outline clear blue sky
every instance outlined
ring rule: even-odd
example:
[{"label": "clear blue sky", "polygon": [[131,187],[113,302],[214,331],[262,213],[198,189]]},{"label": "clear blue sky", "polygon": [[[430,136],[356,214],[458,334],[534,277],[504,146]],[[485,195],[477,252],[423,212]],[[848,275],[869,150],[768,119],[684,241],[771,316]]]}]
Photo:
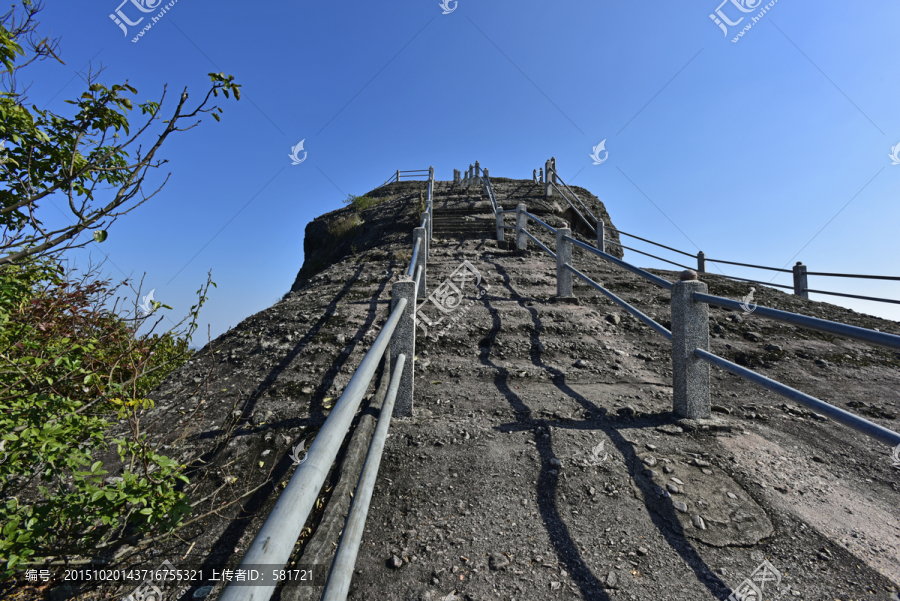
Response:
[{"label": "clear blue sky", "polygon": [[[315,216],[340,207],[347,194],[364,194],[397,170],[434,167],[440,181],[477,159],[495,176],[526,178],[553,155],[564,178],[597,193],[620,229],[694,253],[701,248],[708,257],[782,267],[801,259],[813,271],[899,275],[900,169],[888,156],[900,140],[900,72],[897,68],[898,3],[779,0],[735,43],[731,38],[767,5],[743,14],[731,0],[719,9],[732,22],[745,18],[726,35],[711,19],[717,0],[683,3],[571,2],[459,3],[445,16],[437,1],[387,3],[179,1],[136,43],[130,41],[155,11],[125,35],[110,18],[121,0],[80,3],[50,0],[42,18],[45,33],[61,36],[63,65],[49,61],[30,69],[30,101],[66,115],[85,85],[74,74],[91,60],[106,67],[103,83],[131,82],[140,101],[158,99],[164,83],[170,85],[165,114],[186,85],[194,103],[209,86],[208,71],[231,73],[244,88],[241,102],[220,100],[222,124],[208,118],[196,129],[174,136],[161,153],[170,162],[149,183],[173,173],[162,193],[116,223],[105,243],[89,247],[94,260],[110,255],[105,272],[115,279],[146,274],[145,288],[183,317],[210,268],[218,285],[201,315],[204,344],[207,322],[214,337],[271,304],[288,290],[302,263],[304,226]],[[900,283],[811,277],[812,288],[900,299]],[[900,320],[900,306],[815,296],[866,313]],[[726,274],[770,280],[770,272],[721,266]],[[303,138],[308,159],[293,167],[287,154]],[[593,166],[591,148],[606,139],[607,161]],[[132,21],[143,15],[130,1],[120,9]],[[664,266],[628,252],[625,257],[642,266]],[[47,204],[42,210],[49,223],[61,214]],[[774,283],[791,284],[787,274]]]}]

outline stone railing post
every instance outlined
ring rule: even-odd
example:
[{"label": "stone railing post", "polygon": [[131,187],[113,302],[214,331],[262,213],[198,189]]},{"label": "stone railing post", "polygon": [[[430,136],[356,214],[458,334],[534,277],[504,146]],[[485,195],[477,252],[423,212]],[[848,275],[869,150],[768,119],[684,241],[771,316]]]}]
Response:
[{"label": "stone railing post", "polygon": [[533,172],[533,181],[534,183],[538,183],[537,169],[534,169]]},{"label": "stone railing post", "polygon": [[793,265],[793,276],[794,294],[807,299],[809,298],[807,278],[807,267],[798,261],[794,267]]},{"label": "stone railing post", "polygon": [[544,172],[543,168],[540,168],[539,171],[539,178],[538,182],[540,183],[544,183]]},{"label": "stone railing post", "polygon": [[476,180],[476,182],[480,181],[481,170],[479,165],[479,161],[475,160],[475,169],[474,173]]},{"label": "stone railing post", "polygon": [[432,181],[434,180],[434,170],[433,166],[430,166],[429,169],[429,180]]},{"label": "stone railing post", "polygon": [[399,182],[400,180],[400,172],[398,169],[396,172],[396,181]]},{"label": "stone railing post", "polygon": [[467,178],[467,185],[471,186],[474,181],[475,172],[474,171],[474,165],[470,164],[468,173]]},{"label": "stone railing post", "polygon": [[552,192],[551,183],[552,180],[551,175],[551,168],[550,161],[546,161],[544,169],[545,177],[544,176],[545,184],[545,196],[548,197],[552,196]]},{"label": "stone railing post", "polygon": [[420,250],[417,256],[417,260],[413,270],[413,280],[420,266],[422,270],[419,282],[419,286],[416,292],[417,296],[424,298],[426,295],[426,266],[429,248],[427,237],[427,228],[419,227],[413,229],[413,245],[417,240],[421,240],[420,245]]},{"label": "stone railing post", "polygon": [[705,268],[705,255],[703,251],[699,251],[697,257],[698,268],[697,270],[699,274],[706,273]]},{"label": "stone railing post", "polygon": [[568,299],[573,297],[573,274],[565,266],[572,263],[572,244],[569,240],[564,240],[565,235],[571,237],[571,230],[564,221],[556,230],[556,235],[557,297],[563,299]]},{"label": "stone railing post", "polygon": [[517,250],[526,250],[528,239],[524,232],[527,230],[527,216],[525,213],[527,209],[525,204],[519,203],[516,208],[516,246]]},{"label": "stone railing post", "polygon": [[498,207],[498,211],[495,216],[496,220],[496,224],[497,238],[498,242],[505,242],[504,214],[502,207]]},{"label": "stone railing post", "polygon": [[[416,307],[416,293],[414,280],[405,275],[392,285],[391,296],[391,308],[392,312],[401,298],[407,298],[407,303],[402,315],[398,322],[390,342],[390,356],[391,364],[395,366],[398,355],[403,354],[408,358],[415,357],[415,327],[414,314]],[[413,392],[414,361],[408,359],[404,365],[402,374],[393,412],[393,417],[413,417]]]},{"label": "stone railing post", "polygon": [[554,184],[559,183],[558,180],[557,176],[556,167],[555,157],[551,157],[550,164],[551,162],[552,176],[552,181]]},{"label": "stone railing post", "polygon": [[698,280],[696,271],[687,270],[681,273],[681,280],[674,284],[671,293],[672,355],[673,379],[673,410],[679,416],[690,419],[703,419],[711,417],[710,398],[710,365],[693,354],[695,349],[709,350],[709,309],[707,304],[693,301],[693,293],[707,294],[708,289],[707,284]]},{"label": "stone railing post", "polygon": [[605,247],[605,226],[602,220],[598,220],[596,227],[597,247],[601,252],[606,252]]}]

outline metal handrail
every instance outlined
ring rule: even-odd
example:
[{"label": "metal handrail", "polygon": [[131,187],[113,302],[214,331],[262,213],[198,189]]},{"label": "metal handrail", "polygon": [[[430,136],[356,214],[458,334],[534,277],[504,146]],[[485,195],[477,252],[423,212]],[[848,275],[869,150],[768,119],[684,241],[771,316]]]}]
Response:
[{"label": "metal handrail", "polygon": [[788,286],[771,283],[756,280],[734,277],[736,276],[722,275],[718,274],[704,273],[703,276],[712,276],[748,282],[752,283],[756,283],[767,286],[787,289],[794,290],[794,286]]},{"label": "metal handrail", "polygon": [[701,349],[695,349],[693,355],[717,367],[755,383],[767,389],[790,399],[841,424],[893,447],[900,444],[900,434],[790,387],[710,353]]},{"label": "metal handrail", "polygon": [[591,286],[621,306],[627,311],[642,321],[654,330],[662,335],[671,341],[672,339],[672,333],[660,324],[631,305],[613,293],[607,290],[571,265],[567,264],[564,266],[574,274],[579,277]]},{"label": "metal handrail", "polygon": [[664,262],[681,267],[685,269],[691,269],[691,268],[656,256],[615,242],[608,240],[604,241],[609,244],[613,244],[619,246],[624,249],[630,250],[637,253],[651,257]]},{"label": "metal handrail", "polygon": [[633,266],[615,257],[586,244],[574,239],[569,236],[564,236],[563,239],[571,242],[575,245],[589,251],[630,271],[664,288],[671,290],[673,284],[670,282],[652,274],[642,269]]},{"label": "metal handrail", "polygon": [[409,267],[406,274],[408,276],[412,276],[417,262],[417,258],[421,243],[421,238],[417,238],[414,247]]},{"label": "metal handrail", "polygon": [[762,269],[780,272],[785,273],[793,273],[792,270],[783,269],[764,266],[735,262],[706,258],[706,262],[711,262],[727,264]]},{"label": "metal handrail", "polygon": [[491,202],[492,210],[495,216],[498,212],[499,208],[499,204],[496,199],[495,194],[492,187],[492,184],[489,177],[484,177],[483,180],[486,184],[486,188],[488,189],[488,194],[490,202]]},{"label": "metal handrail", "polygon": [[559,189],[551,180],[549,184],[554,187],[560,195],[569,205],[587,226],[589,230],[590,229],[594,229],[596,226],[591,225],[587,220],[569,200]]},{"label": "metal handrail", "polygon": [[431,171],[428,169],[424,169],[422,170],[400,170],[397,172],[402,173],[419,173],[423,172],[428,173]]},{"label": "metal handrail", "polygon": [[400,354],[397,358],[387,394],[382,406],[379,417],[349,511],[326,584],[321,599],[323,601],[346,601],[369,508],[392,415],[393,408],[406,358],[405,354]]},{"label": "metal handrail", "polygon": [[532,241],[549,254],[555,259],[557,254],[555,253],[542,243],[534,236],[529,232],[527,230],[523,230],[523,233],[531,239]]},{"label": "metal handrail", "polygon": [[[297,468],[241,562],[242,569],[260,565],[285,566],[292,554],[295,544],[318,497],[319,492],[341,446],[353,419],[408,302],[406,298],[400,298],[389,318],[347,385],[310,447],[304,459]],[[223,601],[268,600],[278,583],[264,574],[265,579],[257,583],[228,584],[219,599]]]},{"label": "metal handrail", "polygon": [[822,291],[809,289],[804,289],[804,291],[809,292],[828,295],[846,297],[867,300],[890,303],[896,304],[900,304],[900,300],[884,299],[881,298],[864,296],[841,293]]},{"label": "metal handrail", "polygon": [[608,225],[606,229],[607,229],[615,232],[619,234],[625,235],[660,247],[694,258],[697,256],[686,252],[651,241],[625,232],[614,228]]},{"label": "metal handrail", "polygon": [[550,226],[546,223],[529,212],[525,211],[524,213],[530,218],[543,227],[551,232],[551,233],[556,234],[556,229]]},{"label": "metal handrail", "polygon": [[835,277],[858,278],[883,280],[900,281],[900,277],[894,276],[875,276],[871,275],[849,274],[828,273],[820,272],[807,272],[807,275]]},{"label": "metal handrail", "polygon": [[[554,174],[568,191],[572,194],[594,221],[596,225],[596,223],[600,223],[600,221],[580,199],[574,192],[563,180],[556,169],[551,167],[550,171]],[[550,183],[553,184],[552,180]]]},{"label": "metal handrail", "polygon": [[[859,327],[760,306],[757,306],[752,314],[771,319],[826,333],[856,340],[883,347],[900,350],[900,336]],[[702,293],[693,293],[693,300],[729,309],[742,310],[742,304],[738,301]]]},{"label": "metal handrail", "polygon": [[419,288],[421,275],[423,270],[421,265],[416,267],[416,275],[414,279],[415,283],[416,290],[420,289]]}]

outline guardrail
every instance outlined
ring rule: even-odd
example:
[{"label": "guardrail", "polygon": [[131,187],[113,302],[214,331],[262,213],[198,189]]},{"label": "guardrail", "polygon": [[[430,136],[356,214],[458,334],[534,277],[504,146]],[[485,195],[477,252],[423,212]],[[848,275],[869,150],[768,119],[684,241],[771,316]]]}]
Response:
[{"label": "guardrail", "polygon": [[[390,183],[399,182],[401,178],[415,179],[423,176],[427,176],[431,182],[433,178],[433,166],[428,169],[418,170],[398,170],[387,180],[375,189],[379,188]],[[402,175],[404,174],[415,174],[413,175]]]},{"label": "guardrail", "polygon": [[[603,294],[672,343],[673,409],[675,414],[690,419],[711,418],[710,391],[709,387],[710,365],[718,367],[792,400],[843,425],[893,447],[900,444],[900,434],[715,355],[709,350],[709,304],[739,311],[742,307],[740,302],[707,294],[707,284],[698,280],[697,273],[689,269],[682,273],[680,281],[670,282],[574,238],[567,224],[554,228],[527,211],[524,203],[516,207],[516,227],[502,225],[503,210],[497,214],[498,240],[502,240],[506,229],[515,229],[516,249],[526,250],[530,240],[555,259],[557,268],[557,298],[563,301],[573,299],[573,275]],[[628,270],[656,285],[671,290],[671,331],[611,292],[573,266],[572,251],[576,247]],[[900,351],[900,336],[757,305],[755,315]],[[556,236],[555,253],[528,231],[529,219]],[[555,169],[548,162],[547,169],[551,174]],[[599,246],[604,243],[598,233]]]},{"label": "guardrail", "polygon": [[[895,304],[900,304],[900,300],[866,296],[830,291],[811,289],[808,285],[808,276],[827,277],[836,277],[892,281],[900,281],[900,276],[891,276],[811,272],[802,262],[798,262],[790,269],[771,267],[724,260],[707,258],[703,251],[693,254],[609,227],[611,231],[690,257],[696,261],[697,268],[690,267],[613,241],[605,241],[600,234],[605,225],[590,210],[558,174],[555,158],[551,157],[540,170],[533,170],[533,183],[544,183],[546,197],[552,197],[555,190],[589,229],[597,228],[598,248],[603,249],[603,243],[614,244],[624,249],[632,251],[684,269],[696,269],[699,274],[706,273],[706,262],[718,263],[793,274],[793,285],[789,286],[723,274],[722,276],[730,279],[791,290],[794,294],[809,299],[809,293],[813,293]],[[567,196],[573,197],[594,222],[590,223]],[[561,183],[568,195],[555,184]]]},{"label": "guardrail", "polygon": [[241,562],[240,570],[258,569],[262,577],[253,583],[228,584],[220,597],[221,601],[267,601],[279,583],[271,572],[273,567],[286,566],[354,417],[382,359],[392,374],[390,384],[368,452],[322,599],[331,601],[346,598],[391,416],[413,416],[413,372],[415,352],[415,318],[416,298],[426,294],[426,263],[431,237],[432,194],[434,181],[433,167],[428,170],[428,198],[420,226],[413,229],[413,253],[406,274],[392,285],[389,317],[341,395]]}]

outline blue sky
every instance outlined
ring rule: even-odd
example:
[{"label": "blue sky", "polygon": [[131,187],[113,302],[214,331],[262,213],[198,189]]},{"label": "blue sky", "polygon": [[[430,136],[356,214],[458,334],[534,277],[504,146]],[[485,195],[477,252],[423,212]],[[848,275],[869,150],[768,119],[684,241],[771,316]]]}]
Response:
[{"label": "blue sky", "polygon": [[[495,176],[525,178],[553,155],[565,181],[590,189],[605,203],[617,228],[693,253],[702,249],[708,257],[780,267],[803,261],[811,271],[898,275],[900,206],[896,203],[900,169],[888,156],[900,140],[900,72],[896,67],[896,25],[900,20],[897,3],[779,0],[770,5],[753,0],[670,3],[578,2],[550,4],[531,1],[486,4],[462,0],[445,16],[437,1],[339,4],[332,2],[251,3],[179,0],[136,43],[131,40],[156,12],[142,14],[130,0],[119,9],[133,22],[145,18],[126,35],[110,18],[121,0],[79,3],[50,0],[41,17],[45,34],[61,36],[63,65],[47,61],[28,70],[29,101],[67,116],[85,84],[74,74],[89,62],[106,68],[100,80],[109,85],[127,80],[138,89],[137,101],[157,100],[165,83],[170,87],[163,114],[170,114],[179,93],[187,86],[193,105],[208,89],[210,70],[232,74],[244,88],[241,102],[219,100],[225,111],[219,124],[206,117],[199,127],[172,137],[160,154],[170,162],[148,184],[173,174],[160,194],[115,224],[105,242],[76,253],[80,265],[109,256],[104,272],[116,280],[146,274],[144,288],[171,307],[174,320],[186,314],[210,268],[217,286],[201,314],[202,345],[209,323],[213,338],[276,301],[288,290],[302,264],[304,227],[313,217],[340,207],[347,194],[364,194],[398,170],[435,167],[437,180],[445,180],[477,159]],[[810,288],[900,299],[900,283],[810,277]],[[900,306],[812,295],[869,314],[900,320]],[[722,265],[725,274],[769,281],[773,273]],[[309,158],[294,167],[287,154],[302,139]],[[593,166],[591,148],[606,139],[607,161]],[[732,22],[727,37],[709,16],[718,9]],[[628,252],[625,258],[647,268],[665,265]],[[42,215],[50,225],[63,216],[46,203]],[[766,5],[771,8],[735,42],[731,41]],[[790,285],[789,274],[773,281]]]}]

